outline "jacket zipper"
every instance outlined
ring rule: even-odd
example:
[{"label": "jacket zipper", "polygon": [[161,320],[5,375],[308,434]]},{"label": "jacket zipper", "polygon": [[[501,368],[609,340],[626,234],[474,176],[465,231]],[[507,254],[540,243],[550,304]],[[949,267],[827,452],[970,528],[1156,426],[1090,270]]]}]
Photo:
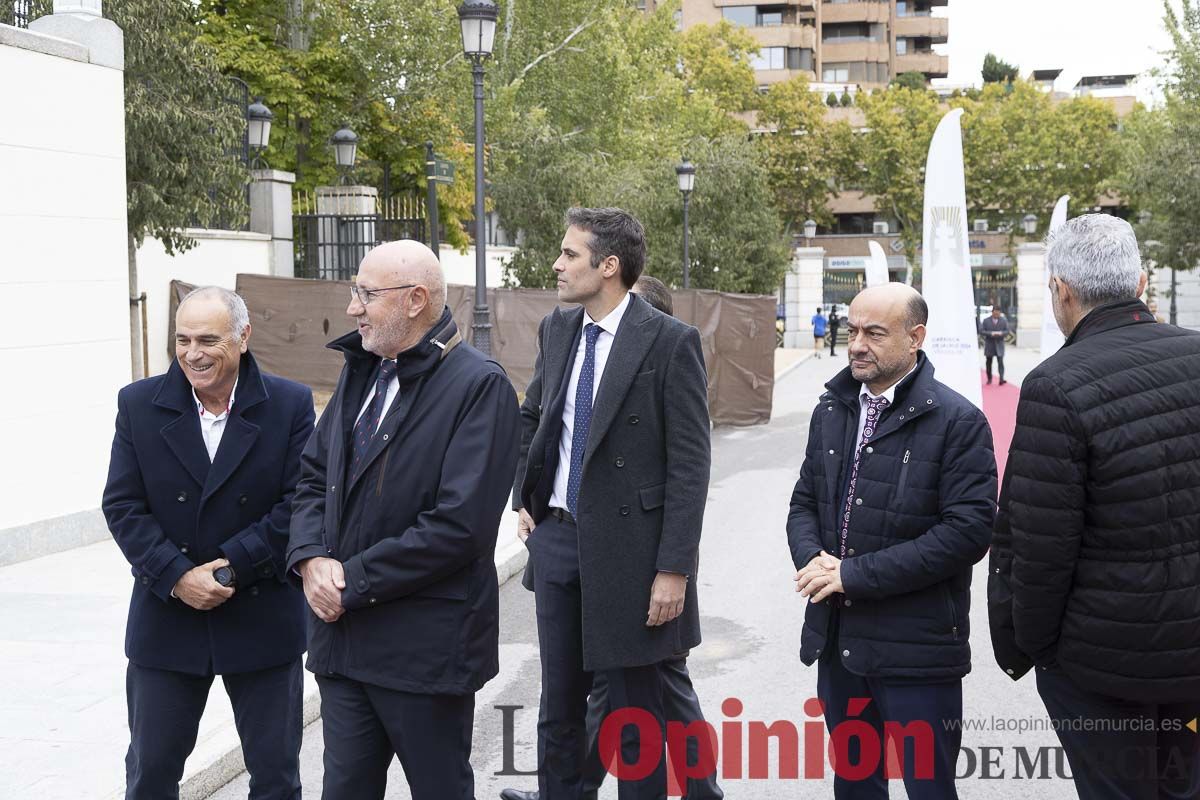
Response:
[{"label": "jacket zipper", "polygon": [[901,498],[906,485],[907,473],[909,468],[908,466],[911,454],[911,450],[906,450],[903,456],[902,463],[902,469],[898,481],[896,495],[897,501]]},{"label": "jacket zipper", "polygon": [[957,640],[957,630],[958,632],[956,610],[951,588],[945,585],[945,602],[950,615],[952,637]]}]

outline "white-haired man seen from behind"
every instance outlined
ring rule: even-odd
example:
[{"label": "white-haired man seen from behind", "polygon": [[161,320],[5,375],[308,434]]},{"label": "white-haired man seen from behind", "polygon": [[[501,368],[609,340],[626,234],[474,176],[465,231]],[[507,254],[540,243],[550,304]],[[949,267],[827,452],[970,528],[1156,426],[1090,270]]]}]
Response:
[{"label": "white-haired man seen from behind", "polygon": [[1200,798],[1200,736],[1194,731],[1200,711],[1200,333],[1161,323],[1139,299],[1147,283],[1132,227],[1120,218],[1095,213],[1068,221],[1048,242],[1047,263],[1055,317],[1067,340],[1063,348],[1032,371],[1023,383],[990,555],[988,601],[996,661],[1015,680],[1036,665],[1037,686],[1069,759],[1080,797],[1089,798]]}]

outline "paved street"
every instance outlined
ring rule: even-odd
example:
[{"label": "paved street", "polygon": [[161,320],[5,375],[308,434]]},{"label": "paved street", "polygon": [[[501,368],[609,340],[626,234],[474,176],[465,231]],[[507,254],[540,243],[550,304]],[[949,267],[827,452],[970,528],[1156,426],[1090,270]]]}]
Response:
[{"label": "paved street", "polygon": [[[797,654],[803,605],[792,591],[792,571],[784,530],[788,501],[802,457],[809,415],[824,382],[845,363],[826,359],[806,361],[777,383],[772,423],[762,427],[717,430],[713,442],[713,472],[701,555],[700,592],[704,640],[689,661],[708,719],[717,724],[734,720],[721,715],[721,701],[735,696],[744,704],[740,722],[789,720],[804,732],[804,701],[815,694],[816,671],[800,664]],[[534,777],[496,776],[505,763],[501,705],[524,707],[516,714],[512,764],[519,770],[533,769],[539,669],[532,598],[514,579],[502,587],[501,672],[477,697],[474,760],[479,800],[494,800],[502,787],[534,788]],[[964,734],[965,753],[960,760],[960,794],[962,798],[1012,798],[1020,793],[1043,798],[1075,798],[1070,781],[1052,778],[1034,781],[1013,779],[1040,773],[1043,765],[1054,775],[1053,752],[1044,752],[1032,771],[1014,748],[1023,745],[1031,760],[1039,757],[1038,748],[1057,745],[1053,732],[1019,733],[971,729]],[[964,681],[967,726],[986,725],[991,719],[1044,721],[1045,716],[1030,676],[1015,685],[993,664],[986,622],[984,564],[977,566],[972,614],[975,671]],[[779,760],[771,747],[770,780],[725,780],[728,797],[763,800],[831,797],[832,780],[778,780]],[[308,797],[319,796],[321,740],[319,721],[305,732],[303,775]],[[212,796],[214,800],[245,799],[248,783],[244,775]],[[1009,378],[1017,382],[1037,357],[1014,352]],[[393,764],[388,798],[408,798],[400,768]],[[600,797],[616,798],[615,786],[610,780]],[[893,785],[892,797],[904,797],[903,788]]]}]

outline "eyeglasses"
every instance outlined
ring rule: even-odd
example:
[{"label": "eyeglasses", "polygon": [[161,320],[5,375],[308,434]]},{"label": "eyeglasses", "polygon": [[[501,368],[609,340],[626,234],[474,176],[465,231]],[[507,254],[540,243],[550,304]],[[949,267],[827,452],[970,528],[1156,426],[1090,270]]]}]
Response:
[{"label": "eyeglasses", "polygon": [[355,285],[350,287],[352,301],[357,298],[361,304],[365,306],[369,304],[376,294],[381,293],[386,291],[413,288],[420,284],[408,284],[403,286],[386,287],[375,289],[366,289]]}]

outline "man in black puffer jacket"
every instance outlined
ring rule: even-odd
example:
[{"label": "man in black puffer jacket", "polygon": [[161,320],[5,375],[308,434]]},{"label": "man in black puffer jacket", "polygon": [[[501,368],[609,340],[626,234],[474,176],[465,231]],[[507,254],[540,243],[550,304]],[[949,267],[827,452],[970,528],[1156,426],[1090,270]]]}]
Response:
[{"label": "man in black puffer jacket", "polygon": [[[812,417],[805,460],[792,497],[787,529],[799,592],[812,600],[806,610],[800,653],[805,665],[818,661],[818,691],[831,732],[850,716],[872,724],[882,743],[885,723],[908,727],[914,738],[904,740],[903,775],[908,798],[955,798],[955,767],[961,739],[962,677],[970,671],[969,612],[972,567],[986,552],[995,512],[996,466],[990,429],[981,410],[934,378],[934,368],[922,351],[928,312],[924,299],[907,285],[893,283],[860,292],[851,305],[848,325],[850,366],[830,381]],[[876,757],[877,769],[861,780],[848,780],[842,768],[835,780],[835,798],[888,798],[884,759]],[[852,738],[848,753],[836,753],[839,763],[856,766],[872,757]],[[933,756],[932,776],[916,765],[925,763],[919,756]],[[870,699],[864,710],[855,698]]]},{"label": "man in black puffer jacket", "polygon": [[1068,338],[1062,349],[1029,374],[1023,384],[989,564],[988,604],[995,654],[1000,665],[1015,680],[1037,664],[1037,685],[1068,756],[1082,798],[1200,798],[1200,735],[1186,728],[1200,715],[1200,334],[1160,323],[1138,299],[1147,284],[1132,227],[1118,218],[1097,214],[1072,219],[1051,239],[1046,257],[1056,321]]}]

